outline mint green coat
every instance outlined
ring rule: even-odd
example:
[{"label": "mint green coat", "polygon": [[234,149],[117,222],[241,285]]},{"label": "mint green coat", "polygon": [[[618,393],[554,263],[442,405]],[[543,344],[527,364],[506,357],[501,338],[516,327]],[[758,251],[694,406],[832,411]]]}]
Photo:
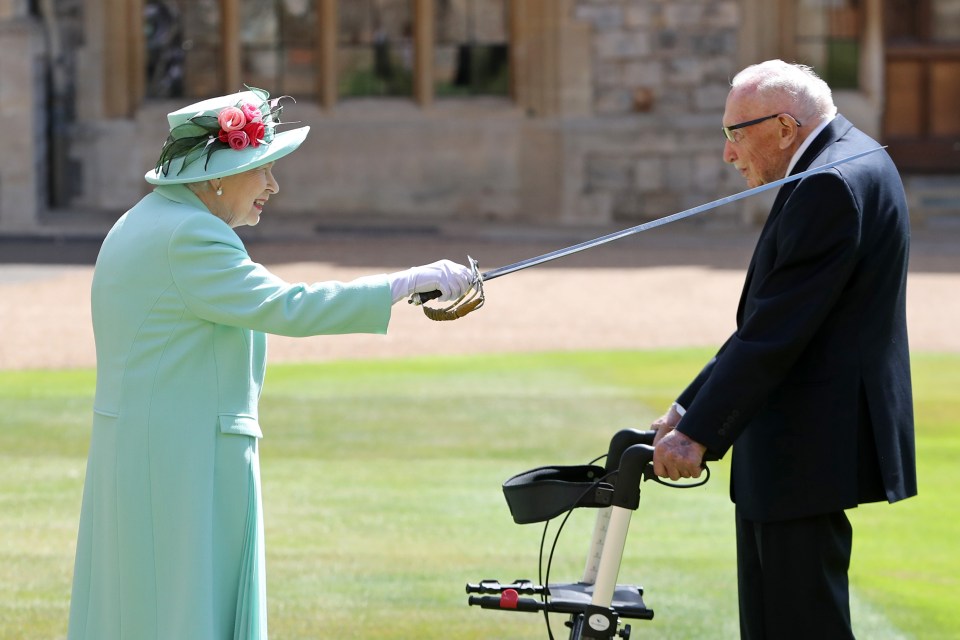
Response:
[{"label": "mint green coat", "polygon": [[80,520],[68,633],[68,640],[263,640],[267,638],[264,546],[258,444],[262,435],[257,404],[265,374],[266,333],[299,336],[352,333],[386,333],[392,298],[386,276],[364,277],[349,283],[289,284],[250,259],[238,235],[183,186],[161,186],[119,219],[103,243],[92,280],[92,308],[97,356],[97,380],[92,432]]}]

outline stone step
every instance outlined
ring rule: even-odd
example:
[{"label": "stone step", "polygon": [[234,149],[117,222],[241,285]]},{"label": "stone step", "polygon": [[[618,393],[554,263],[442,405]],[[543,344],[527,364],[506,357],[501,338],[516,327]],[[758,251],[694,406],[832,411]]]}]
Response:
[{"label": "stone step", "polygon": [[954,175],[936,176],[905,176],[904,180],[912,221],[920,225],[935,227],[947,226],[960,227],[960,176]]}]

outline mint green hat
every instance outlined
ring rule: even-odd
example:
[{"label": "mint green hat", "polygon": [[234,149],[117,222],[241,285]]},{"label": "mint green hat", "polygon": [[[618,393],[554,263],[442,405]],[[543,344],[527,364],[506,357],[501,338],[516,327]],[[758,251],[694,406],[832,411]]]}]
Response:
[{"label": "mint green hat", "polygon": [[170,131],[155,168],[145,174],[146,181],[156,185],[191,183],[238,174],[274,161],[287,155],[297,149],[307,136],[310,127],[302,127],[281,132],[276,131],[277,126],[282,124],[279,117],[282,110],[278,99],[270,100],[268,92],[248,86],[246,91],[201,101],[168,114]]}]

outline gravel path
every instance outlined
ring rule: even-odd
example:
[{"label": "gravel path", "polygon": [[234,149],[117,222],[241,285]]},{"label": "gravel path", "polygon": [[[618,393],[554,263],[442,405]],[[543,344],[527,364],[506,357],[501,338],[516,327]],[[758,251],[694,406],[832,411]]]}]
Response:
[{"label": "gravel path", "polygon": [[[270,337],[271,363],[442,354],[588,349],[624,349],[687,346],[717,346],[731,333],[740,290],[757,231],[733,231],[681,224],[671,229],[659,229],[489,282],[485,307],[460,321],[435,323],[404,302],[395,306],[388,336],[330,336],[298,339]],[[401,230],[381,225],[311,229],[304,232],[281,227],[271,236],[247,234],[250,255],[288,281],[347,280],[366,274],[394,270],[447,257],[461,261],[468,253],[481,260],[481,269],[491,269],[602,234],[604,230],[448,226]],[[0,369],[92,367],[95,363],[88,299],[97,240],[64,242],[0,239]],[[960,230],[915,230],[907,308],[913,350],[960,352]]]}]

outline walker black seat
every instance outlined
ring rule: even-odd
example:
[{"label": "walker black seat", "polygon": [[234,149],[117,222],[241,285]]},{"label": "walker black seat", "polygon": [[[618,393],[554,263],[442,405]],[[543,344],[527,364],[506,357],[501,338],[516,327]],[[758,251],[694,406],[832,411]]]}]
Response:
[{"label": "walker black seat", "polygon": [[547,521],[577,507],[603,508],[611,505],[614,489],[612,484],[600,481],[605,475],[605,468],[593,465],[574,466],[548,466],[536,468],[514,476],[503,483],[503,492],[514,520],[518,524],[524,524]]}]

